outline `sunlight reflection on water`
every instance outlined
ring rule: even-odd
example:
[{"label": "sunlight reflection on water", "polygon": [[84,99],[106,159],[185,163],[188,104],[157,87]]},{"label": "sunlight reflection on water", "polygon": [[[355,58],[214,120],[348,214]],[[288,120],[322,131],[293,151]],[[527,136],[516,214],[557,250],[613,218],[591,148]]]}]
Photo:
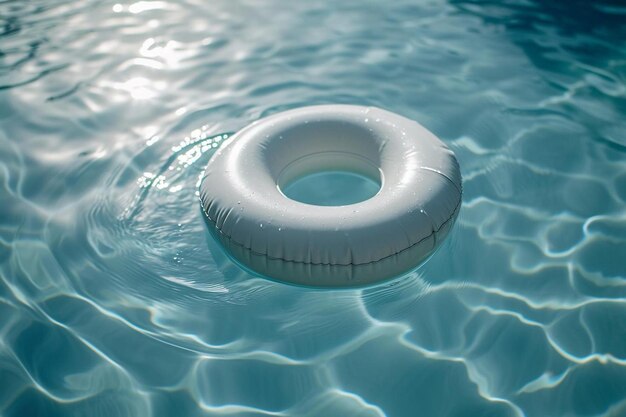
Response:
[{"label": "sunlight reflection on water", "polygon": [[[0,414],[7,416],[332,415],[395,416],[435,415],[560,416],[626,416],[626,263],[626,166],[625,106],[626,54],[618,41],[626,38],[623,6],[614,2],[507,2],[460,0],[415,2],[206,2],[198,0],[120,2],[46,0],[35,2],[0,2]],[[197,198],[198,182],[205,164],[218,146],[235,131],[264,116],[294,107],[326,103],[346,103],[379,106],[419,121],[449,144],[459,158],[464,179],[464,206],[447,243],[419,271],[380,286],[356,290],[324,291],[286,286],[248,275],[229,260],[206,230]]]}]

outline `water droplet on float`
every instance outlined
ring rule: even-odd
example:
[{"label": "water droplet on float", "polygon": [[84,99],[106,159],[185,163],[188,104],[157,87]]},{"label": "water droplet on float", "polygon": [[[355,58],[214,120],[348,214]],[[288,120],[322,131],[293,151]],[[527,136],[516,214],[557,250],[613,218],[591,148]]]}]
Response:
[{"label": "water droplet on float", "polygon": [[261,222],[260,224],[260,228],[263,228],[263,224]]},{"label": "water droplet on float", "polygon": [[279,233],[282,229],[282,227],[279,227],[278,229]]}]

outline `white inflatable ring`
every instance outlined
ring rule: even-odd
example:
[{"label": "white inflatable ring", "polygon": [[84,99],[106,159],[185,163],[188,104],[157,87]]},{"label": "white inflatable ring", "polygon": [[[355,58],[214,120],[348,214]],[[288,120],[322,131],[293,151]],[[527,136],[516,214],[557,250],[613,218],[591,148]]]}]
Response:
[{"label": "white inflatable ring", "polygon": [[[461,204],[462,185],[459,167],[453,152],[431,133],[416,122],[377,108],[346,105],[326,105],[301,108],[273,115],[252,124],[231,137],[222,145],[208,163],[200,189],[200,200],[210,228],[234,258],[253,272],[287,282],[312,286],[349,286],[369,284],[393,277],[416,267],[430,255],[444,239],[457,217]],[[281,193],[280,188],[298,178],[311,173],[332,170],[350,171],[370,177],[382,184],[379,192],[368,200],[346,206],[315,206],[292,200]]]}]

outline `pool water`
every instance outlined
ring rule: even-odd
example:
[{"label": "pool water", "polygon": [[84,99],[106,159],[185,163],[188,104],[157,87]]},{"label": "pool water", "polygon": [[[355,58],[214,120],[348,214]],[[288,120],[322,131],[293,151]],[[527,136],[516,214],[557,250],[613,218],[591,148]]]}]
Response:
[{"label": "pool water", "polygon": [[354,204],[360,202],[365,201],[374,196],[380,191],[380,184],[369,178],[359,174],[348,171],[321,171],[298,178],[294,181],[282,188],[281,192],[290,199],[312,205],[323,206],[337,206]]},{"label": "pool water", "polygon": [[[0,1],[0,416],[30,416],[626,416],[626,25],[626,7],[619,1],[460,0],[283,2],[274,0]],[[286,109],[324,103],[347,103],[381,107],[419,121],[455,150],[464,178],[463,206],[455,228],[441,249],[418,271],[379,286],[355,290],[316,290],[286,285],[251,276],[233,264],[207,232],[197,197],[200,172],[222,141],[254,120]]]}]

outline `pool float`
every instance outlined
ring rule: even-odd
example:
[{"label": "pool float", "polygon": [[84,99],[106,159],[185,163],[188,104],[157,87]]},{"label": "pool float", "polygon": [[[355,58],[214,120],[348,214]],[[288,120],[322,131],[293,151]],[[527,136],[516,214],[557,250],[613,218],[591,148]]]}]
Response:
[{"label": "pool float", "polygon": [[[256,121],[229,138],[210,159],[200,186],[200,201],[210,229],[234,260],[251,272],[281,281],[309,286],[338,287],[366,285],[400,275],[415,268],[437,249],[450,230],[460,210],[462,187],[459,166],[452,150],[417,122],[378,108],[349,105],[322,105],[294,109]],[[378,193],[365,201],[343,206],[318,206],[295,201],[285,196],[280,189],[304,176],[325,171],[346,171],[368,177],[381,185]]]}]

